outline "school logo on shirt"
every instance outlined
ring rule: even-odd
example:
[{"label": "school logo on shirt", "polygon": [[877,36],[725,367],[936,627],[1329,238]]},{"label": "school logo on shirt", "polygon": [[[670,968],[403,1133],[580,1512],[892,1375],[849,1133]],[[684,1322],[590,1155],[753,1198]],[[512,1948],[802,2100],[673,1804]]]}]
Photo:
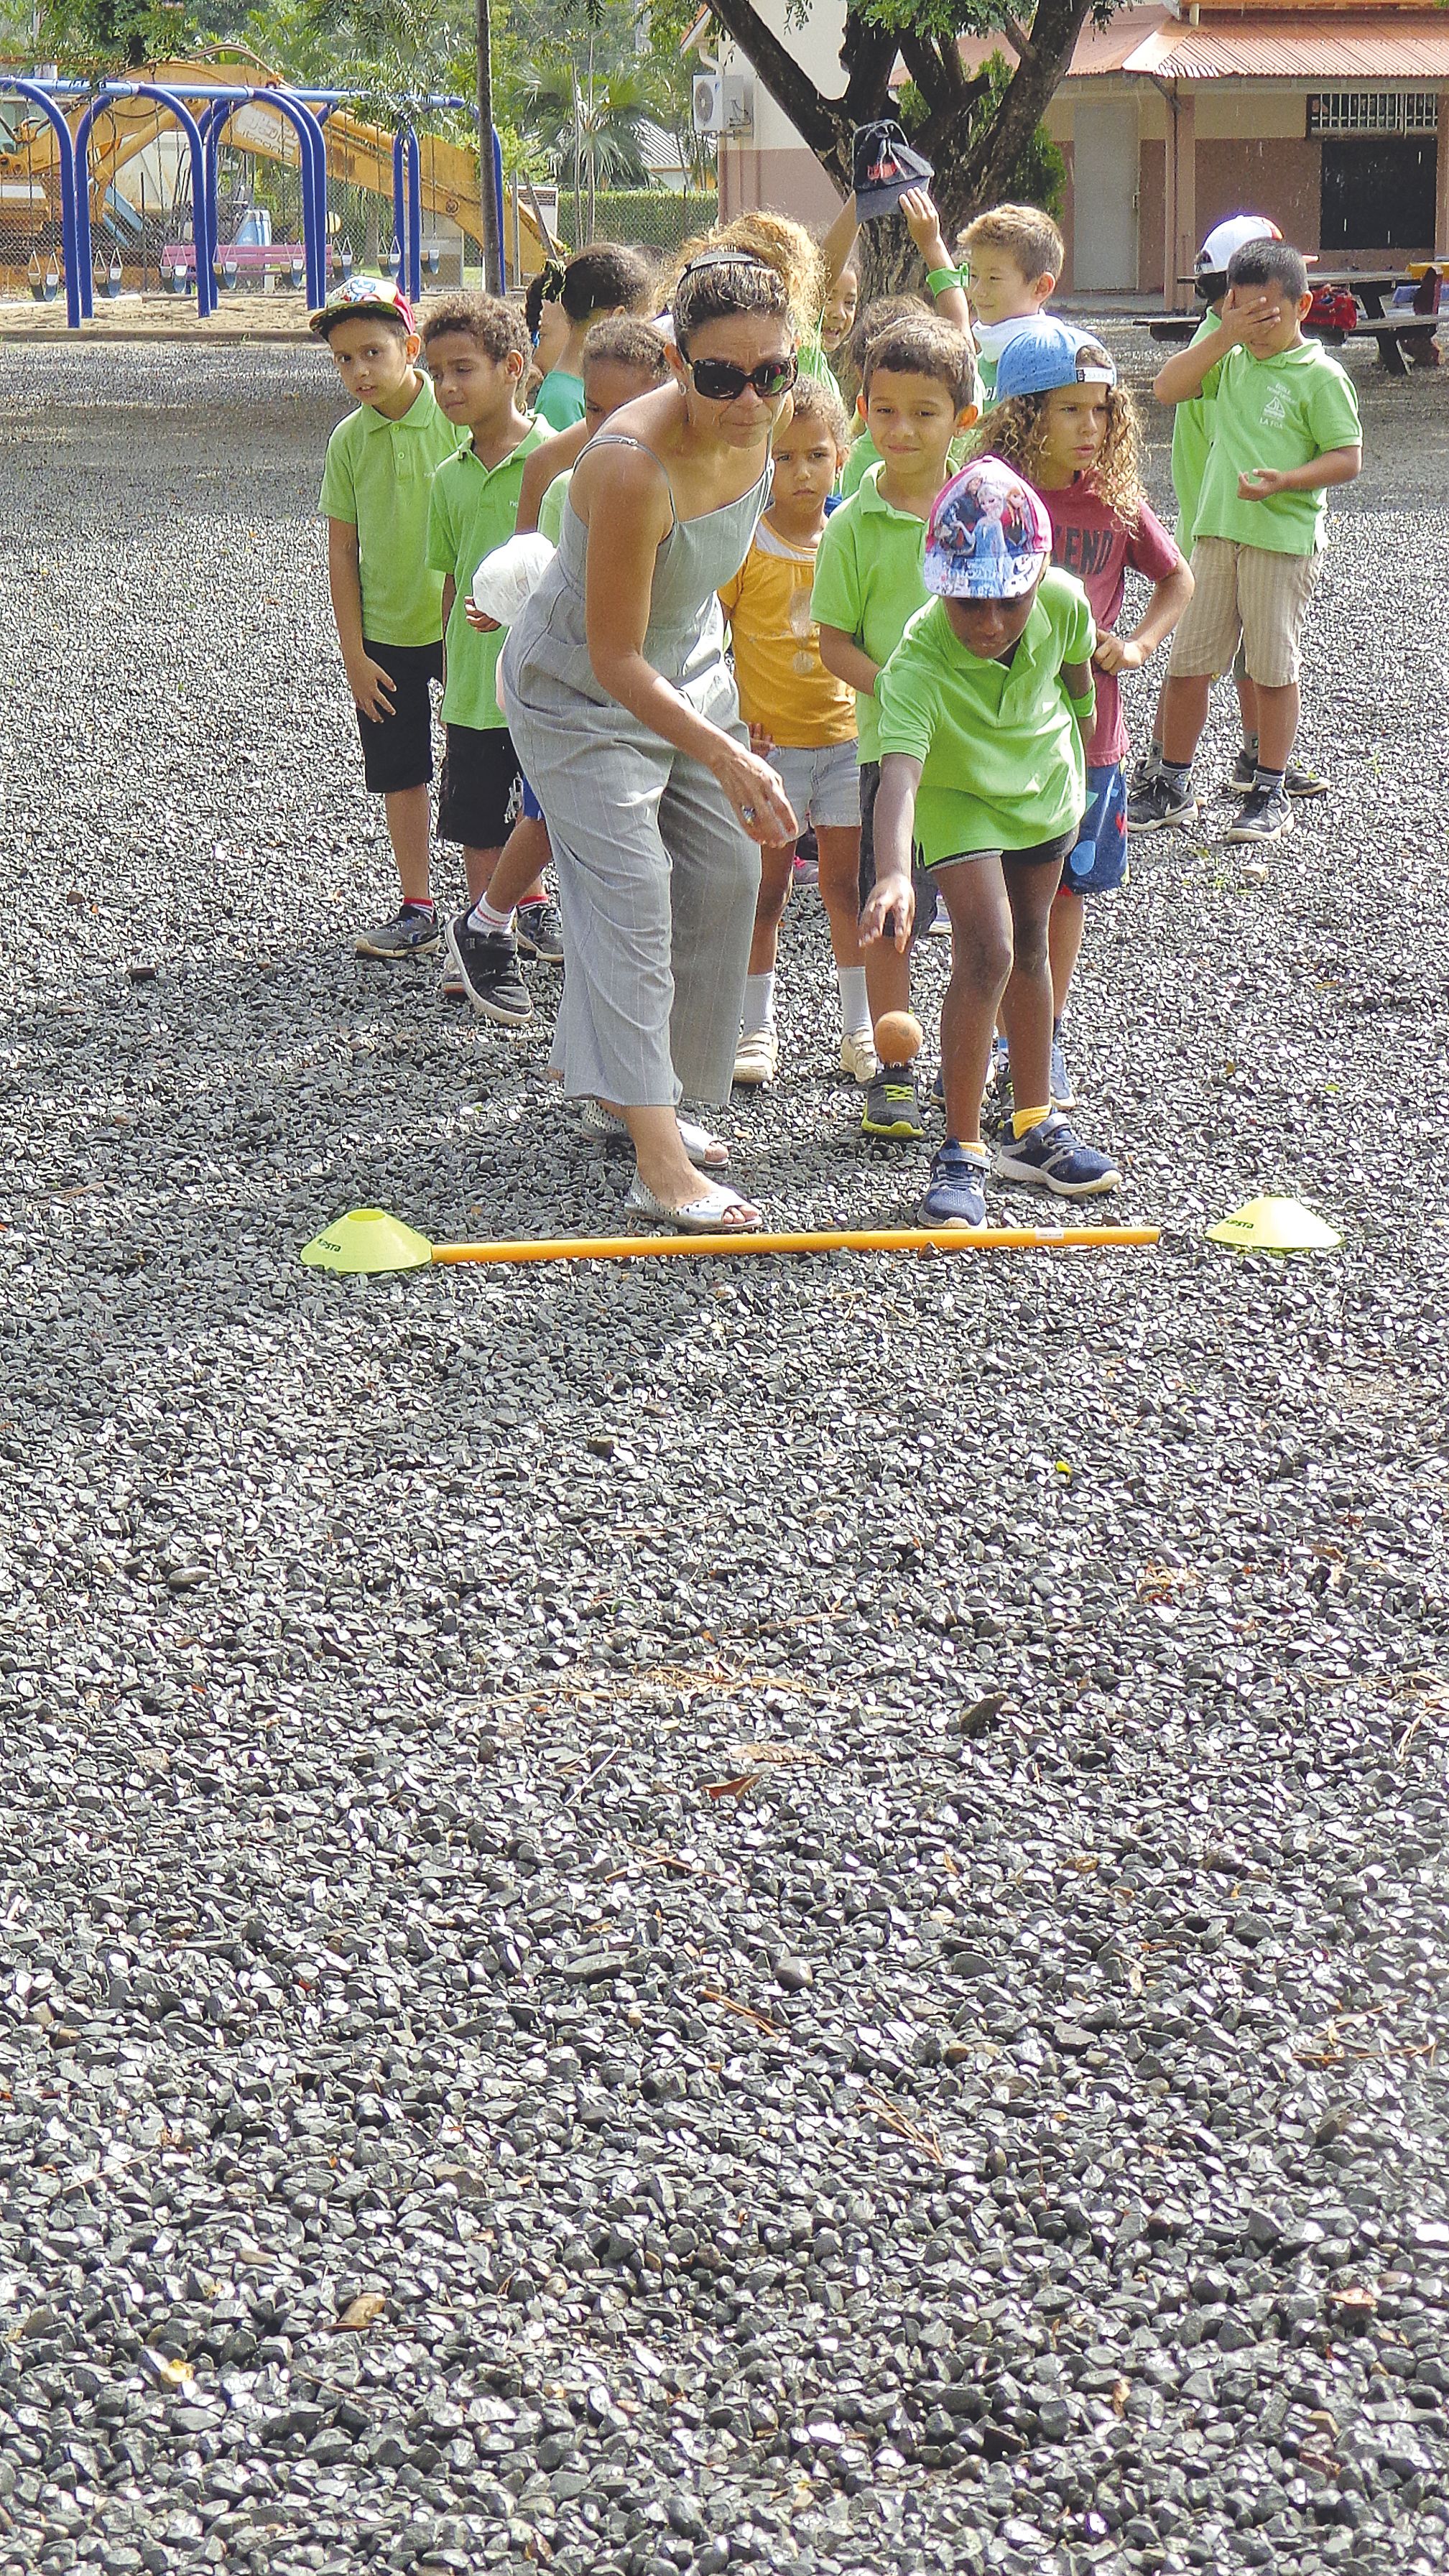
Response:
[{"label": "school logo on shirt", "polygon": [[1264,403],[1260,416],[1261,423],[1266,426],[1280,426],[1286,423],[1288,416],[1287,402],[1281,389],[1275,388]]}]

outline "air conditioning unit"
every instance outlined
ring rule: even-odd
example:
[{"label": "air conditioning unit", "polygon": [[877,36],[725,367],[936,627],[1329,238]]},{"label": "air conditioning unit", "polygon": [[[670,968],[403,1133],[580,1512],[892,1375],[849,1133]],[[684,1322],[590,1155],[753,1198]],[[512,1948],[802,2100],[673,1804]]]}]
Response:
[{"label": "air conditioning unit", "polygon": [[715,136],[738,136],[749,132],[753,123],[753,79],[747,71],[696,72],[692,87],[693,126],[696,133]]}]

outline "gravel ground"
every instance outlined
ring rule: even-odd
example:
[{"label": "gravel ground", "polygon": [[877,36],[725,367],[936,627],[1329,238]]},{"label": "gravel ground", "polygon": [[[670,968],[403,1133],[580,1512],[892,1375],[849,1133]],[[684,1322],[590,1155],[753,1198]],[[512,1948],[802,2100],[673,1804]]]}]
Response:
[{"label": "gravel ground", "polygon": [[[1166,1229],[1147,1255],[455,1272],[350,1284],[302,1272],[297,1247],[343,1206],[378,1202],[435,1234],[614,1226],[623,1174],[574,1144],[542,1077],[544,1045],[479,1032],[419,973],[359,970],[347,934],[389,894],[328,636],[313,489],[335,402],[315,352],[11,351],[0,384],[5,1119],[0,2124],[0,2571],[552,2567],[561,2576],[667,2576],[667,2570],[1295,2570],[1437,2576],[1449,2554],[1449,2098],[1437,2059],[1445,1981],[1444,858],[1446,465],[1449,383],[1364,381],[1372,464],[1342,509],[1313,624],[1307,738],[1335,790],[1257,881],[1221,846],[1159,840],[1093,924],[1074,1030],[1086,1128],[1126,1158],[1122,1212]],[[830,1025],[821,918],[806,900],[786,929],[787,1075],[727,1118],[743,1177],[780,1217],[898,1214],[921,1166],[866,1158],[812,1030]],[[1342,1254],[1280,1265],[1213,1251],[1203,1225],[1260,1188],[1305,1196],[1343,1228]]]}]

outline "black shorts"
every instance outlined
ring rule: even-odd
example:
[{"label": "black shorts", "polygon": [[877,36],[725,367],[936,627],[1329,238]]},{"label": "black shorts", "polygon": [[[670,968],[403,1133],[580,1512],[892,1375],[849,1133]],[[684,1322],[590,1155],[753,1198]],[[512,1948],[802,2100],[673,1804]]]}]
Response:
[{"label": "black shorts", "polygon": [[1053,866],[1059,877],[1066,858],[1075,846],[1078,836],[1075,828],[1067,833],[1024,848],[1005,850],[998,847],[957,853],[929,863],[930,873],[936,874],[948,867],[988,859],[1024,866]]},{"label": "black shorts", "polygon": [[478,729],[448,723],[437,813],[438,837],[484,850],[504,845],[521,809],[522,781],[518,759],[506,726]]},{"label": "black shorts", "polygon": [[395,680],[393,711],[377,722],[356,710],[363,755],[365,783],[369,793],[384,795],[427,785],[433,778],[431,684],[443,682],[443,649],[441,641],[420,647],[364,641],[364,651]]},{"label": "black shorts", "polygon": [[[862,913],[875,885],[874,814],[881,778],[880,761],[864,761],[859,764],[860,814],[859,900]],[[934,920],[937,907],[937,892],[918,860],[913,858],[912,878],[915,897],[915,915],[912,939],[925,935]]]}]

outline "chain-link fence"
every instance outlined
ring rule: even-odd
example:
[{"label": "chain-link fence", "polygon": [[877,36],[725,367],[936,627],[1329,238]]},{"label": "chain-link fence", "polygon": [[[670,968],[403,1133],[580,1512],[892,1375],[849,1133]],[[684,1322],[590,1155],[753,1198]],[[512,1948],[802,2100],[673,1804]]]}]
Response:
[{"label": "chain-link fence", "polygon": [[658,253],[663,259],[675,254],[685,240],[710,228],[718,219],[717,191],[680,194],[669,190],[600,190],[595,197],[593,222],[590,230],[586,197],[581,230],[578,225],[572,192],[560,190],[558,219],[560,231],[571,248],[591,239],[614,241]]}]

